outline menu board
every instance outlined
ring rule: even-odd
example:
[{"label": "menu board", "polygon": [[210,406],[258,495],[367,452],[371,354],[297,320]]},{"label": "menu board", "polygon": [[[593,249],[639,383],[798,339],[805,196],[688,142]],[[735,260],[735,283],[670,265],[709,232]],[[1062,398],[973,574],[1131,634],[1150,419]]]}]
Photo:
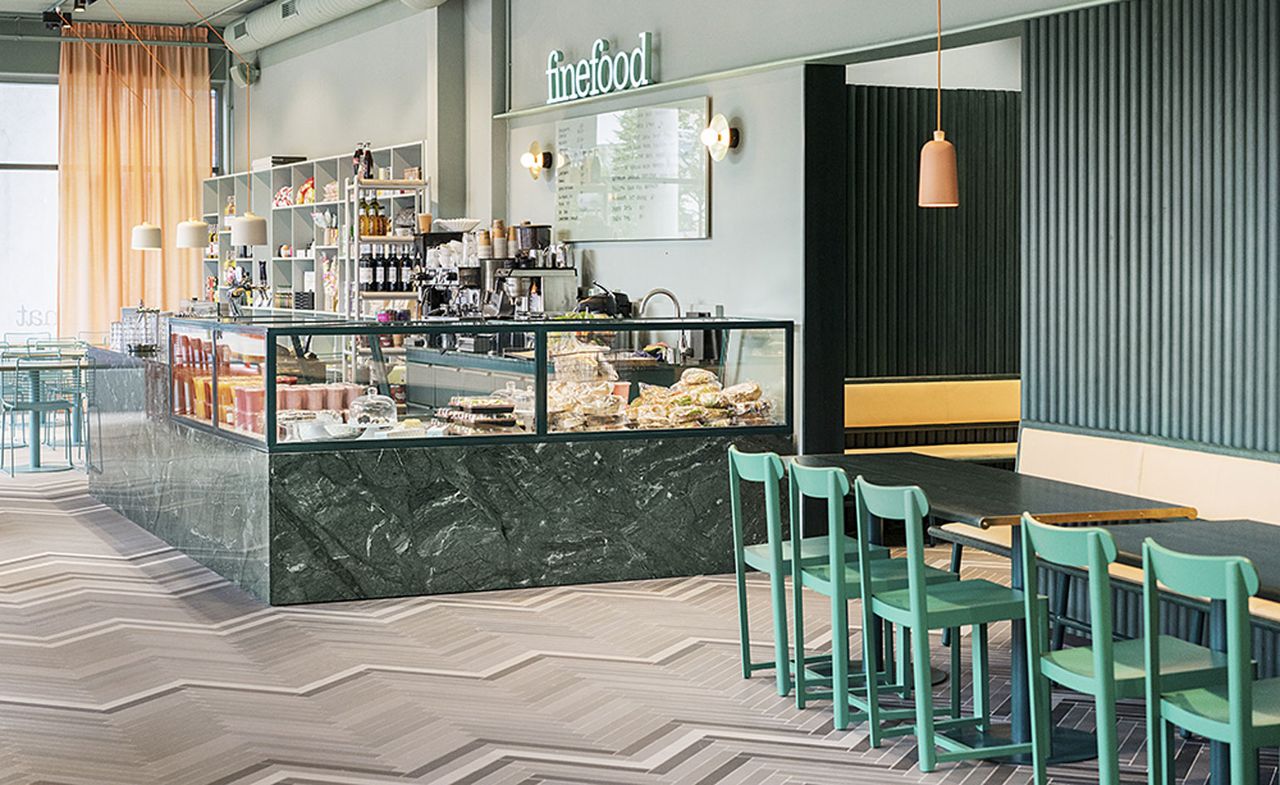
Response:
[{"label": "menu board", "polygon": [[708,153],[699,138],[708,121],[708,99],[703,97],[558,121],[555,147],[558,157],[555,228],[557,239],[575,241],[695,239],[708,237],[709,214]]}]

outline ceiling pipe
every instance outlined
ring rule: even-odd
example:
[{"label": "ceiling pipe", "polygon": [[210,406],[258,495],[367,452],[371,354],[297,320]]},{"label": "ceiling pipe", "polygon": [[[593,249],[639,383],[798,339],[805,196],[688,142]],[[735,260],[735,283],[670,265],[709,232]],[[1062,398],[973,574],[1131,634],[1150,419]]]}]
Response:
[{"label": "ceiling pipe", "polygon": [[[277,0],[229,23],[224,30],[224,35],[229,43],[242,53],[256,51],[378,4],[383,0]],[[400,0],[404,5],[418,12],[441,5],[446,0]]]}]

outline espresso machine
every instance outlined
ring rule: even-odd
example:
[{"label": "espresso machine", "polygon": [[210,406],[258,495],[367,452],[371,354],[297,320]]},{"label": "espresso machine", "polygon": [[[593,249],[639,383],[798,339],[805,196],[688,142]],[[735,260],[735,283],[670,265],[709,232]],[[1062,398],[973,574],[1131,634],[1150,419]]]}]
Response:
[{"label": "espresso machine", "polygon": [[573,261],[570,247],[564,244],[553,245],[551,241],[551,227],[547,225],[535,225],[525,222],[512,228],[515,241],[512,258],[508,260],[492,260],[499,263],[492,276],[494,295],[490,302],[497,301],[502,316],[533,316],[563,314],[575,310],[578,298],[578,274]]}]

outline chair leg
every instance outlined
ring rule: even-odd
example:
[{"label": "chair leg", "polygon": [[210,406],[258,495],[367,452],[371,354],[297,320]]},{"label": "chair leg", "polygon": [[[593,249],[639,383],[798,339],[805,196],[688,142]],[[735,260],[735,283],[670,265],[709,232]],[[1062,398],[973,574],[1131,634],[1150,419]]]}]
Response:
[{"label": "chair leg", "polygon": [[1051,574],[1055,585],[1054,600],[1054,613],[1052,618],[1054,623],[1052,643],[1052,649],[1056,651],[1064,647],[1066,627],[1062,620],[1066,617],[1069,603],[1070,577],[1066,572],[1055,572]]},{"label": "chair leg", "polygon": [[793,630],[794,642],[794,656],[793,660],[794,682],[797,709],[804,709],[806,705],[806,682],[803,613],[803,586],[798,582],[793,580],[794,608]]},{"label": "chair leg", "polygon": [[740,641],[740,659],[743,678],[747,679],[751,678],[752,668],[749,629],[749,619],[745,575],[745,571],[741,564],[741,556],[739,556],[735,570]]},{"label": "chair leg", "polygon": [[[958,543],[952,543],[949,568],[950,572],[959,575],[962,568],[962,560],[963,546]],[[952,645],[952,641],[956,640],[952,629],[945,629],[942,633],[942,638],[941,643],[944,647]]]},{"label": "chair leg", "polygon": [[1047,760],[1050,753],[1050,724],[1051,720],[1050,701],[1050,686],[1048,680],[1040,673],[1037,653],[1036,661],[1029,664],[1029,674],[1032,682],[1029,694],[1032,729],[1032,738],[1033,778],[1034,785],[1045,785],[1047,781]]},{"label": "chair leg", "polygon": [[900,694],[904,700],[911,700],[913,673],[911,666],[911,630],[904,625],[898,625],[897,634],[899,657],[894,666],[894,672],[897,683],[900,687]]},{"label": "chair leg", "polygon": [[832,679],[831,690],[834,713],[834,726],[837,731],[847,729],[849,722],[848,671],[849,657],[849,631],[847,617],[847,603],[837,590],[832,598],[831,612],[832,626]]},{"label": "chair leg", "polygon": [[[868,735],[868,745],[873,748],[878,748],[883,738],[880,721],[879,690],[879,670],[876,664],[877,654],[880,649],[880,640],[881,627],[880,620],[869,612],[864,611],[863,636],[863,656],[864,684],[866,695],[869,730]],[[870,602],[864,598],[863,604]]]},{"label": "chair leg", "polygon": [[987,624],[974,625],[972,636],[972,662],[974,703],[973,716],[979,719],[979,729],[986,731],[990,723],[990,709]]},{"label": "chair leg", "polygon": [[962,710],[961,705],[962,701],[961,690],[962,685],[961,672],[960,641],[960,628],[950,628],[945,631],[950,633],[952,644],[949,648],[950,652],[950,685],[951,717],[956,720],[961,717]]},{"label": "chair leg", "polygon": [[1098,757],[1099,785],[1119,785],[1120,777],[1119,773],[1116,705],[1114,695],[1096,695],[1095,702],[1097,746]]},{"label": "chair leg", "polygon": [[922,772],[930,772],[935,769],[937,752],[935,742],[928,629],[921,628],[912,630],[913,662],[915,678],[916,733],[918,745],[918,757],[919,767]]},{"label": "chair leg", "polygon": [[1230,743],[1230,779],[1231,785],[1257,785],[1258,774],[1257,747],[1245,740],[1241,739]]},{"label": "chair leg", "polygon": [[[775,656],[774,655],[776,685],[779,696],[786,696],[791,691],[791,677],[789,671],[789,650],[787,636],[787,608],[784,576],[777,572],[770,573],[771,598]],[[796,619],[797,626],[801,625],[802,619]]]}]

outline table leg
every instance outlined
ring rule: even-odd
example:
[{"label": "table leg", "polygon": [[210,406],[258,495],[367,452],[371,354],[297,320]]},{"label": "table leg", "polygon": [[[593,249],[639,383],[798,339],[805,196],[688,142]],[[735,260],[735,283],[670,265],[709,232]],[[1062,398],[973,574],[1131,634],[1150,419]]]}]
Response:
[{"label": "table leg", "polygon": [[[1010,724],[1004,727],[991,725],[987,730],[955,734],[957,738],[973,746],[989,746],[1012,743],[1029,743],[1031,739],[1031,719],[1029,701],[1030,680],[1027,666],[1026,625],[1024,620],[1012,620],[1011,625],[1010,658],[1011,692]],[[1096,739],[1092,734],[1069,728],[1051,726],[1051,752],[1048,764],[1058,764],[1089,760],[1097,757]],[[1020,526],[1012,526],[1011,531],[1011,588],[1024,591],[1025,580],[1021,545]],[[1030,763],[1031,756],[1027,754],[994,759],[1019,763]]]},{"label": "table leg", "polygon": [[[1209,645],[1212,650],[1225,652],[1227,648],[1227,618],[1225,601],[1215,600],[1210,603],[1209,630]],[[1210,747],[1210,785],[1230,785],[1229,747],[1226,743],[1211,740]]]},{"label": "table leg", "polygon": [[[41,421],[42,417],[40,411],[31,411],[29,415],[29,466],[33,469],[41,468]],[[39,402],[41,398],[39,371],[28,371],[31,388],[32,402]]]}]

